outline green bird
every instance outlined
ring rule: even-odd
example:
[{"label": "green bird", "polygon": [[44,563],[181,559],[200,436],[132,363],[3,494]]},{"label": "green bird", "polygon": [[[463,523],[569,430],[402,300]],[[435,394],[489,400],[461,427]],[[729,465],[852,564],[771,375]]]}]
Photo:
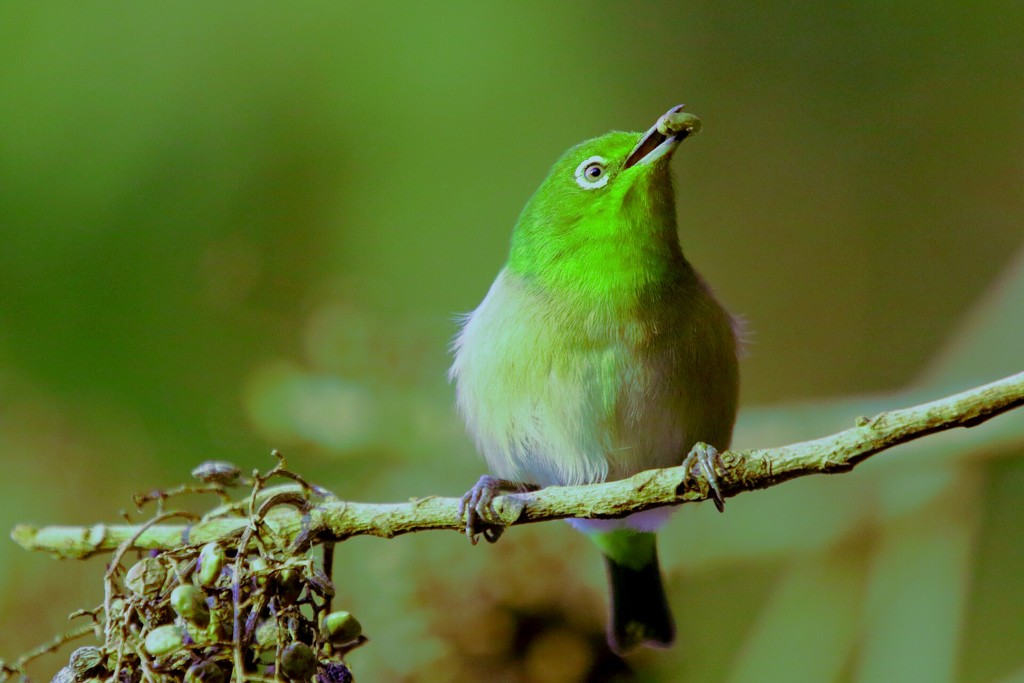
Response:
[{"label": "green bird", "polygon": [[[468,534],[473,541],[480,524],[494,519],[490,504],[498,489],[585,484],[628,477],[643,470],[687,464],[693,474],[703,473],[720,510],[723,501],[713,472],[718,450],[729,447],[738,401],[738,325],[684,256],[679,243],[670,159],[682,140],[700,129],[700,120],[676,105],[646,133],[612,132],[572,147],[556,162],[517,220],[507,262],[480,305],[466,317],[455,341],[450,378],[456,382],[457,407],[491,471],[462,500]],[[674,641],[675,628],[662,583],[654,535],[672,509],[657,508],[616,520],[569,520],[593,540],[605,557],[610,588],[609,646],[621,655],[640,645],[665,648]],[[489,541],[498,537],[493,527],[482,531]]]}]

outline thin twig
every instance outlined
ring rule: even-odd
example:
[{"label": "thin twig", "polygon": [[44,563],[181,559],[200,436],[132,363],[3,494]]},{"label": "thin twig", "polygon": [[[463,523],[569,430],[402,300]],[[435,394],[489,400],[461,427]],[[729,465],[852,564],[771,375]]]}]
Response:
[{"label": "thin twig", "polygon": [[[65,644],[89,634],[93,632],[93,624],[87,624],[75,628],[54,638],[50,641],[36,647],[20,656],[17,660],[5,667],[8,672],[15,672],[24,675],[24,667],[33,660],[44,655],[55,651]],[[5,672],[0,671],[0,681],[6,678]]]}]

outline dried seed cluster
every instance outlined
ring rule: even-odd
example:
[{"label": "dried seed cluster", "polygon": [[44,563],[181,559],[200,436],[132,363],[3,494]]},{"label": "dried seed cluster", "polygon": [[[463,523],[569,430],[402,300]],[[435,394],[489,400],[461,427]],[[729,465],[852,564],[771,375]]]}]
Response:
[{"label": "dried seed cluster", "polygon": [[193,683],[225,683],[239,664],[245,672],[272,676],[276,670],[288,681],[310,681],[315,675],[320,683],[334,683],[353,680],[343,659],[345,653],[365,641],[358,621],[347,612],[327,611],[335,590],[331,581],[309,556],[284,559],[256,553],[239,558],[216,542],[197,548],[182,549],[141,559],[129,568],[121,581],[123,588],[111,595],[104,646],[78,648],[53,683],[99,683],[106,680],[121,683],[168,677]]},{"label": "dried seed cluster", "polygon": [[[284,459],[279,457],[279,465],[262,476],[254,472],[249,500],[220,507],[206,516],[244,515],[251,524],[239,535],[200,545],[187,545],[142,557],[126,568],[122,563],[124,552],[117,553],[105,577],[105,603],[95,610],[77,613],[90,616],[102,645],[82,647],[73,652],[67,665],[58,672],[52,683],[128,683],[175,680],[190,683],[226,683],[230,680],[280,680],[325,683],[348,683],[354,679],[343,657],[367,640],[357,619],[347,612],[331,610],[335,589],[330,576],[334,545],[326,544],[319,553],[314,538],[279,539],[264,518],[276,504],[308,509],[311,497],[327,493],[284,469]],[[194,474],[205,484],[219,487],[241,483],[237,473],[226,472],[227,462],[199,466]],[[0,671],[0,683],[15,671],[25,680],[24,660],[13,667],[4,665]],[[284,476],[299,484],[265,489],[264,485],[272,476]],[[161,511],[168,494],[147,495],[161,507],[153,523],[174,514]],[[189,492],[187,485],[173,492]]]}]

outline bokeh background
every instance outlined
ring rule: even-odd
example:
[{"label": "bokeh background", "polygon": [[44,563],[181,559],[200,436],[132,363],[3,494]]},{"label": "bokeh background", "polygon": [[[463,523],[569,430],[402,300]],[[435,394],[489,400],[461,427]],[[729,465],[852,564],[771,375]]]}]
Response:
[{"label": "bokeh background", "polygon": [[[182,483],[195,463],[215,457],[265,469],[279,447],[293,468],[347,498],[380,502],[463,492],[483,470],[452,409],[453,391],[444,379],[455,316],[476,306],[501,265],[517,212],[564,148],[610,129],[644,130],[670,106],[683,101],[706,125],[675,157],[683,249],[751,329],[736,446],[767,446],[816,437],[850,425],[856,416],[943,395],[1022,370],[1024,354],[1024,4],[999,2],[449,3],[35,3],[18,0],[0,7],[0,525],[115,522],[133,492]],[[1024,415],[1011,413],[973,430],[934,437],[880,456],[847,475],[799,481],[731,500],[724,516],[707,506],[682,508],[664,533],[661,550],[681,634],[677,648],[616,660],[603,648],[604,580],[598,553],[563,523],[516,529],[495,546],[473,547],[451,532],[349,541],[338,549],[338,601],[359,616],[372,641],[350,658],[360,681],[903,681],[999,683],[1024,680]],[[67,628],[67,613],[100,602],[102,561],[57,562],[0,539],[0,656],[9,658]],[[45,681],[68,649],[33,669]]]}]

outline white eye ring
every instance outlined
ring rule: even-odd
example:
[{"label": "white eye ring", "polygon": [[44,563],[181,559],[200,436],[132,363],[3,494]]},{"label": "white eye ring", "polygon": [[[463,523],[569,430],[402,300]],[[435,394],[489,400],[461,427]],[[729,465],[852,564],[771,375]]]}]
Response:
[{"label": "white eye ring", "polygon": [[588,190],[595,189],[605,186],[608,182],[609,176],[606,159],[600,156],[593,156],[583,161],[577,168],[575,172],[575,178],[578,185],[584,189]]}]

